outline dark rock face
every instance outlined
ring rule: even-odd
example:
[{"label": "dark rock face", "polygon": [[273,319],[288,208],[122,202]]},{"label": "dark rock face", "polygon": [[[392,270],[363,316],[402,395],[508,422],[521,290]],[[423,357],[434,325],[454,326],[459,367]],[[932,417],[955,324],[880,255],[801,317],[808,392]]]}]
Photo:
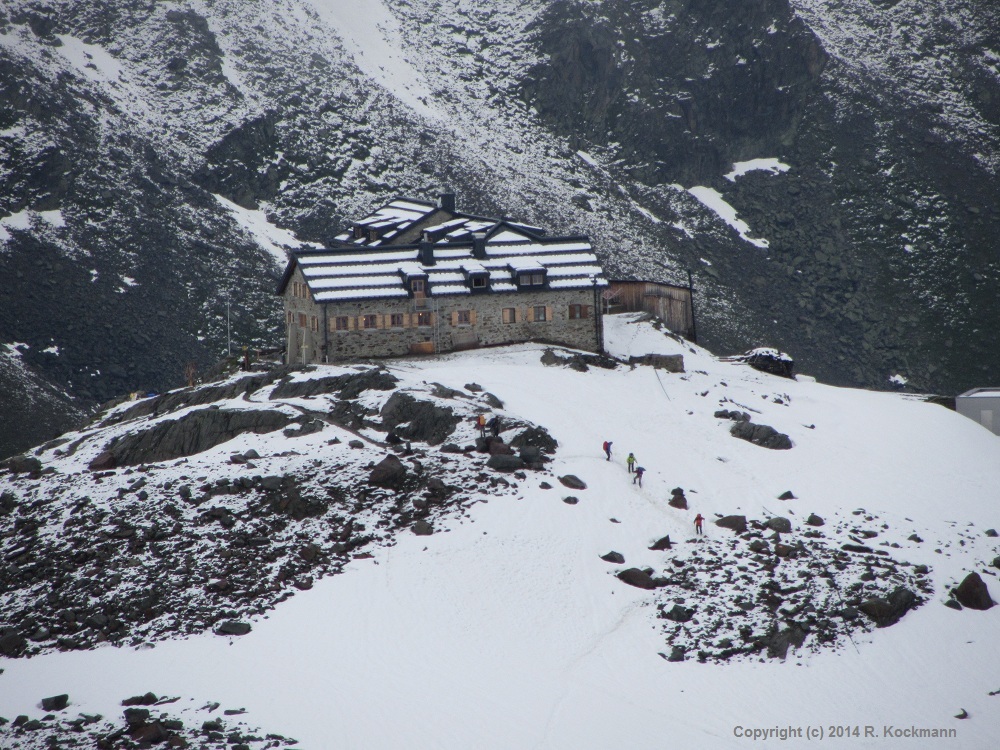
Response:
[{"label": "dark rock face", "polygon": [[[271,395],[272,399],[297,398],[304,398],[324,394],[337,394],[341,400],[355,399],[366,390],[388,391],[396,387],[398,379],[387,371],[377,368],[372,368],[356,374],[348,374],[331,377],[310,379],[302,381],[284,380],[274,388]],[[217,397],[212,400],[222,400]]]},{"label": "dark rock face", "polygon": [[672,547],[672,543],[668,534],[655,542],[649,548],[650,550],[657,551],[670,550]]},{"label": "dark rock face", "polygon": [[767,654],[771,658],[785,659],[789,648],[792,647],[798,648],[804,643],[809,631],[801,627],[793,625],[793,626],[774,632],[767,641]]},{"label": "dark rock face", "polygon": [[9,458],[2,464],[12,473],[28,473],[41,471],[43,464],[36,458],[22,455]]},{"label": "dark rock face", "polygon": [[747,528],[747,521],[746,516],[740,515],[729,515],[718,519],[714,522],[719,527],[733,530],[737,534],[742,534],[746,532]]},{"label": "dark rock face", "polygon": [[790,449],[792,445],[790,438],[786,435],[778,432],[771,426],[755,424],[751,422],[737,422],[730,430],[730,434],[736,437],[766,448],[778,450]]},{"label": "dark rock face", "polygon": [[43,710],[48,711],[62,711],[68,706],[69,700],[68,694],[63,694],[59,695],[41,699],[41,705]]},{"label": "dark rock face", "polygon": [[[240,636],[245,635],[251,632],[251,625],[247,623],[235,621],[225,621],[218,625],[215,632],[219,635]],[[131,709],[137,711],[140,709]],[[148,710],[146,714],[148,718]]]},{"label": "dark rock face", "polygon": [[638,588],[651,590],[659,587],[649,572],[635,568],[630,568],[615,574],[618,579],[627,584]]},{"label": "dark rock face", "polygon": [[793,528],[789,519],[782,517],[773,517],[767,520],[765,525],[767,528],[780,533],[790,533]]},{"label": "dark rock face", "polygon": [[487,463],[488,467],[497,471],[508,472],[515,471],[525,468],[525,463],[520,457],[512,455],[498,453],[491,456]]},{"label": "dark rock face", "polygon": [[377,464],[371,472],[368,480],[370,484],[381,487],[390,488],[397,488],[402,486],[408,478],[408,470],[396,455],[390,454]]},{"label": "dark rock face", "polygon": [[747,412],[741,411],[723,409],[715,411],[713,417],[721,419],[726,419],[739,422],[749,422],[751,418]]},{"label": "dark rock face", "polygon": [[113,454],[116,466],[125,466],[169,460],[200,453],[246,432],[265,433],[284,428],[291,420],[286,414],[269,410],[231,410],[210,408],[195,411],[179,419],[158,424],[148,430],[129,434],[113,442],[107,449]]},{"label": "dark rock face", "polygon": [[878,628],[891,626],[897,622],[911,609],[917,606],[921,601],[912,591],[899,586],[886,597],[874,597],[861,602],[858,609],[873,620]]},{"label": "dark rock face", "polygon": [[530,447],[537,448],[548,453],[552,453],[558,448],[558,443],[543,427],[533,427],[524,430],[510,440],[511,447],[516,448]]},{"label": "dark rock face", "polygon": [[405,439],[425,442],[431,445],[438,445],[454,432],[455,426],[462,420],[450,409],[425,401],[419,401],[409,394],[397,391],[387,401],[380,412],[384,427],[394,431]]},{"label": "dark rock face", "polygon": [[586,490],[587,486],[585,482],[574,475],[566,475],[559,477],[559,481],[565,486],[570,489],[579,490]]},{"label": "dark rock face", "polygon": [[412,532],[418,536],[429,536],[434,533],[434,529],[431,523],[423,519],[421,519],[414,523],[412,527]]},{"label": "dark rock face", "polygon": [[671,492],[671,497],[667,504],[677,509],[687,510],[688,506],[687,499],[682,488],[674,488]]},{"label": "dark rock face", "polygon": [[774,350],[766,349],[757,349],[743,355],[742,359],[753,368],[760,371],[786,378],[794,379],[794,361],[789,357]]},{"label": "dark rock face", "polygon": [[676,603],[670,610],[661,610],[661,617],[679,623],[684,623],[690,621],[694,614],[694,609],[684,607]]},{"label": "dark rock face", "polygon": [[994,606],[995,602],[991,598],[987,586],[978,573],[972,571],[954,590],[954,594],[957,600],[965,607],[978,610],[987,610]]},{"label": "dark rock face", "polygon": [[810,513],[805,522],[807,525],[819,527],[825,525],[824,519],[814,513]]},{"label": "dark rock face", "polygon": [[679,354],[647,354],[640,357],[630,357],[629,364],[638,364],[650,366],[656,369],[661,369],[671,373],[685,373],[683,355]]}]

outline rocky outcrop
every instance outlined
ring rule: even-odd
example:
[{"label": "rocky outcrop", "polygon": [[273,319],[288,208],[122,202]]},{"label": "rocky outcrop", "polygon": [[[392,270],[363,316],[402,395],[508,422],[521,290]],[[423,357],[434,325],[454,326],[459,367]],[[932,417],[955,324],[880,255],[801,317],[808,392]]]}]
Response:
[{"label": "rocky outcrop", "polygon": [[192,412],[178,419],[157,424],[147,430],[129,434],[112,442],[107,449],[114,457],[116,466],[126,466],[170,460],[200,453],[244,433],[266,433],[285,428],[293,419],[281,412],[272,410],[235,410],[208,408]]},{"label": "rocky outcrop", "polygon": [[405,439],[422,441],[430,445],[438,445],[454,432],[456,425],[462,420],[449,408],[417,399],[408,393],[398,391],[392,394],[380,411],[384,429],[393,431]]},{"label": "rocky outcrop", "polygon": [[740,515],[730,515],[717,519],[715,522],[716,526],[729,529],[738,534],[746,533],[747,527],[747,521],[746,516]]},{"label": "rocky outcrop", "polygon": [[778,432],[772,427],[744,421],[739,421],[730,428],[730,435],[766,448],[777,450],[784,450],[792,448],[793,444],[788,436]]},{"label": "rocky outcrop", "polygon": [[897,587],[886,597],[872,597],[860,603],[857,608],[874,621],[878,628],[891,626],[897,622],[911,609],[919,605],[920,599],[911,591],[902,587]]},{"label": "rocky outcrop", "polygon": [[996,604],[991,597],[986,584],[978,573],[972,571],[963,580],[953,591],[955,597],[960,604],[967,608],[979,610],[988,610]]}]

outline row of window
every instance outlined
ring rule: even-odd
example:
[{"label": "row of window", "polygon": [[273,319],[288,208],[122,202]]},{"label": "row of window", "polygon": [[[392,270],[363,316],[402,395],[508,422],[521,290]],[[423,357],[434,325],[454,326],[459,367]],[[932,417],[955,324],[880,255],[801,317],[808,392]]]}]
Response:
[{"label": "row of window", "polygon": [[[436,321],[433,313],[429,311],[420,311],[413,313],[369,314],[354,316],[334,316],[328,319],[328,330],[332,332],[365,329],[420,327],[432,326]],[[553,320],[552,308],[544,305],[525,308],[503,308],[501,318],[504,325],[523,322],[547,322]],[[448,319],[452,326],[475,325],[477,321],[477,310],[459,310],[451,312]],[[299,328],[308,328],[314,332],[318,332],[320,327],[318,315],[308,316],[304,313],[297,313],[297,321]],[[568,310],[570,319],[589,318],[592,314],[592,307],[587,305],[571,304]],[[290,327],[296,320],[296,314],[289,310],[286,314],[286,322]]]}]

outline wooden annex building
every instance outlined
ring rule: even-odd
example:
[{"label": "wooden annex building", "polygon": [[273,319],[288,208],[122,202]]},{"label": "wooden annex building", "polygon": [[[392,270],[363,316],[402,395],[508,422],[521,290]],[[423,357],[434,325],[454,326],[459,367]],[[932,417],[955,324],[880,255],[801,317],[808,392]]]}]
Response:
[{"label": "wooden annex building", "polygon": [[293,251],[277,292],[284,297],[288,363],[318,363],[357,358],[440,352],[537,340],[594,352],[603,350],[601,319],[602,294],[609,286],[587,236],[550,237],[540,228],[456,211],[454,194],[443,194],[436,203],[398,197],[350,227],[330,249],[301,248]]}]

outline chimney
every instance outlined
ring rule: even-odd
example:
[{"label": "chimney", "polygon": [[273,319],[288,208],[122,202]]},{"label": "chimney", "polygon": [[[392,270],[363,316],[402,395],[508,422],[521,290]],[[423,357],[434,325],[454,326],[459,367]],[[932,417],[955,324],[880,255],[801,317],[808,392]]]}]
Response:
[{"label": "chimney", "polygon": [[456,193],[443,193],[439,195],[438,206],[440,209],[454,213],[456,210]]},{"label": "chimney", "polygon": [[418,259],[421,265],[426,266],[431,266],[435,265],[435,262],[432,243],[423,241],[419,243]]},{"label": "chimney", "polygon": [[486,259],[486,234],[482,232],[475,232],[473,235],[473,248],[472,253],[474,259],[481,260]]}]

